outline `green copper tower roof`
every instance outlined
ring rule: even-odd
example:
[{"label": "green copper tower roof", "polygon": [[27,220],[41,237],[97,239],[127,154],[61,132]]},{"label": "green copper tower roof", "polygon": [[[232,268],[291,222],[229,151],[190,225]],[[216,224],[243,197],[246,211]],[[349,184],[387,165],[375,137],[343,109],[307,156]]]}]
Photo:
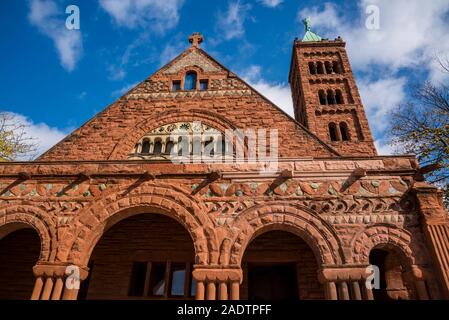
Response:
[{"label": "green copper tower roof", "polygon": [[318,35],[312,32],[311,29],[311,22],[310,18],[307,18],[303,20],[303,22],[305,26],[305,34],[302,41],[305,42],[311,42],[322,41],[322,38]]}]

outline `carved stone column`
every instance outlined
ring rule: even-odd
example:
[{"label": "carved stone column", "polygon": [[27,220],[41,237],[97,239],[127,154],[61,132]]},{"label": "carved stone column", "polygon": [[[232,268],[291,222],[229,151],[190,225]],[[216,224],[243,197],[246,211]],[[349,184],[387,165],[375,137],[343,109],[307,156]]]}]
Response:
[{"label": "carved stone column", "polygon": [[[30,300],[60,300],[62,295],[62,300],[76,300],[79,288],[75,288],[69,289],[66,285],[67,277],[72,275],[66,273],[70,264],[40,263],[33,267],[33,270],[36,280],[32,295]],[[79,281],[84,280],[88,274],[87,270],[82,268],[78,268],[79,272]]]},{"label": "carved stone column", "polygon": [[327,300],[362,300],[364,295],[366,300],[371,300],[369,293],[364,292],[362,297],[362,288],[365,289],[365,281],[368,275],[366,271],[366,266],[345,266],[343,267],[330,267],[322,268],[318,273],[318,278],[325,288],[325,296]]},{"label": "carved stone column", "polygon": [[415,182],[412,190],[416,197],[419,206],[421,218],[421,224],[428,244],[428,248],[432,255],[434,260],[434,264],[440,277],[441,288],[446,299],[449,299],[449,218],[448,213],[443,203],[443,195],[442,191],[435,187],[423,182]]},{"label": "carved stone column", "polygon": [[196,266],[192,274],[197,283],[197,289],[196,300],[226,300],[230,299],[235,300],[239,300],[239,287],[242,282],[242,270],[240,269],[210,267]]}]

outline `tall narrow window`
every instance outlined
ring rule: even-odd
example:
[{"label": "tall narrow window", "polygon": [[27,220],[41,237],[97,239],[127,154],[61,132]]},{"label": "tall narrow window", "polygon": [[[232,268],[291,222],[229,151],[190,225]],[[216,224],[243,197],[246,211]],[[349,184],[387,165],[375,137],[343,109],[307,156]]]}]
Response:
[{"label": "tall narrow window", "polygon": [[325,73],[324,66],[322,62],[317,62],[317,74],[323,74]]},{"label": "tall narrow window", "polygon": [[337,61],[333,61],[332,66],[333,64],[333,71],[336,73],[342,73],[339,63]]},{"label": "tall narrow window", "polygon": [[178,264],[174,263],[171,265],[170,278],[171,286],[170,291],[170,295],[173,296],[184,296],[185,292],[186,272],[186,264],[184,263],[182,264],[178,263]]},{"label": "tall narrow window", "polygon": [[311,75],[315,75],[317,74],[317,70],[316,65],[314,62],[309,62],[309,71]]},{"label": "tall narrow window", "polygon": [[134,262],[133,264],[130,283],[128,295],[132,297],[134,297],[143,296],[144,292],[145,278],[146,277],[147,263],[145,262]]},{"label": "tall narrow window", "polygon": [[162,142],[159,140],[158,140],[154,143],[154,147],[153,154],[158,155],[160,155],[162,152]]},{"label": "tall narrow window", "polygon": [[168,141],[166,144],[165,153],[169,155],[170,155],[174,147],[174,143],[172,141]]},{"label": "tall narrow window", "polygon": [[336,93],[336,103],[339,104],[344,104],[344,101],[343,96],[341,90],[337,90]]},{"label": "tall narrow window", "polygon": [[165,292],[166,282],[166,263],[164,262],[162,263],[152,263],[151,268],[150,282],[149,286],[150,290],[150,295],[155,296],[163,296]]},{"label": "tall narrow window", "polygon": [[349,141],[350,139],[348,126],[345,122],[341,122],[340,125],[340,129],[341,137],[343,141]]},{"label": "tall narrow window", "polygon": [[330,123],[329,126],[329,133],[331,141],[338,141],[337,127],[335,123]]},{"label": "tall narrow window", "polygon": [[325,62],[325,67],[327,75],[328,74],[332,74],[334,73],[332,65],[330,62]]},{"label": "tall narrow window", "polygon": [[186,73],[184,84],[184,90],[188,91],[192,90],[196,90],[197,77],[197,73],[193,71],[191,71]]},{"label": "tall narrow window", "polygon": [[323,105],[327,105],[328,103],[328,102],[325,92],[322,90],[319,91],[319,96],[320,104]]},{"label": "tall narrow window", "polygon": [[333,91],[334,90],[328,90],[327,93],[327,100],[329,105],[335,105],[336,103],[335,95]]},{"label": "tall narrow window", "polygon": [[142,148],[141,153],[144,154],[148,154],[150,151],[150,144],[149,140],[144,140],[142,144]]}]

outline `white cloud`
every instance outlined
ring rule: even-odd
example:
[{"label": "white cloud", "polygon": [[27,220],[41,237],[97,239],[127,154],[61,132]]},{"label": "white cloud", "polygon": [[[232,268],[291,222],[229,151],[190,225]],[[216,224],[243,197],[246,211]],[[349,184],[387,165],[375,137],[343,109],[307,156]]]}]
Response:
[{"label": "white cloud", "polygon": [[284,1],[282,0],[257,0],[260,2],[264,5],[268,7],[269,7],[273,8],[278,6],[279,5]]},{"label": "white cloud", "polygon": [[67,30],[64,17],[65,10],[62,8],[57,6],[55,1],[49,0],[30,0],[30,9],[28,19],[31,24],[37,27],[40,32],[44,34],[52,40],[59,55],[61,65],[69,72],[74,70],[78,61],[80,60],[83,50],[82,35],[80,30]]},{"label": "white cloud", "polygon": [[30,160],[29,158],[32,156],[36,156],[40,155],[46,151],[64,138],[68,134],[70,130],[61,130],[55,127],[51,127],[44,123],[35,123],[30,119],[23,115],[11,112],[6,112],[12,116],[15,122],[19,123],[24,126],[25,138],[32,139],[31,142],[37,145],[36,154],[27,155],[22,158],[17,160]]},{"label": "white cloud", "polygon": [[290,88],[288,84],[276,83],[270,83],[262,78],[261,73],[261,67],[259,66],[253,65],[243,72],[243,79],[249,84],[288,114],[294,118],[292,97]]},{"label": "white cloud", "polygon": [[375,80],[377,81],[370,81],[363,79],[358,82],[359,88],[368,118],[370,119],[371,128],[375,134],[382,134],[388,125],[388,117],[391,111],[405,100],[405,94],[406,78],[402,77],[397,78],[391,77]]},{"label": "white cloud", "polygon": [[220,12],[218,15],[216,27],[217,31],[224,35],[225,40],[229,40],[241,38],[245,35],[244,22],[248,17],[248,13],[252,6],[248,4],[242,4],[238,1],[234,2],[229,2],[228,7],[226,12]]},{"label": "white cloud", "polygon": [[129,91],[135,87],[139,84],[137,81],[136,83],[128,84],[121,88],[113,92],[112,92],[111,96],[114,97],[120,97],[122,96]]},{"label": "white cloud", "polygon": [[151,28],[154,32],[162,33],[176,26],[180,20],[179,12],[185,0],[100,0],[99,2],[101,7],[110,15],[119,26],[123,26],[132,29],[139,27],[142,28]]},{"label": "white cloud", "polygon": [[[318,33],[333,39],[340,34],[346,41],[351,60],[355,67],[361,70],[369,70],[372,64],[382,65],[393,71],[406,67],[415,68],[427,68],[433,74],[436,70],[436,66],[433,62],[436,53],[449,52],[449,20],[447,16],[449,12],[449,0],[435,0],[424,3],[420,0],[359,0],[358,4],[359,10],[359,17],[355,19],[341,11],[333,4],[327,3],[322,11],[317,7],[307,8],[299,12],[298,19],[310,16],[312,20],[312,29]],[[377,5],[380,10],[380,30],[370,30],[366,28],[365,21],[368,16],[365,12],[368,5]]]}]

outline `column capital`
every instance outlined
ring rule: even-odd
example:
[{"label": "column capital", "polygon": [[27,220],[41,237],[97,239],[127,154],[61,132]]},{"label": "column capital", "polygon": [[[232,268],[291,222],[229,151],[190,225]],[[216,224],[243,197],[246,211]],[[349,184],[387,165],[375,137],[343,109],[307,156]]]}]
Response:
[{"label": "column capital", "polygon": [[67,272],[69,267],[77,267],[79,270],[80,281],[86,279],[88,275],[88,269],[81,267],[68,263],[60,263],[42,262],[38,262],[33,268],[33,272],[36,277],[59,277],[63,278],[71,274]]},{"label": "column capital", "polygon": [[436,224],[449,223],[447,211],[443,203],[443,192],[438,188],[434,186],[428,184],[424,182],[415,182],[414,186],[411,189],[417,200],[420,211],[421,216],[426,224]]},{"label": "column capital", "polygon": [[355,281],[364,280],[371,274],[367,270],[368,265],[359,265],[355,266],[343,266],[327,267],[321,268],[318,272],[318,278],[321,283],[334,282],[351,281]]},{"label": "column capital", "polygon": [[220,282],[229,281],[237,281],[241,283],[243,279],[243,271],[239,268],[223,268],[200,266],[195,266],[192,274],[195,280],[200,281],[222,281]]}]

